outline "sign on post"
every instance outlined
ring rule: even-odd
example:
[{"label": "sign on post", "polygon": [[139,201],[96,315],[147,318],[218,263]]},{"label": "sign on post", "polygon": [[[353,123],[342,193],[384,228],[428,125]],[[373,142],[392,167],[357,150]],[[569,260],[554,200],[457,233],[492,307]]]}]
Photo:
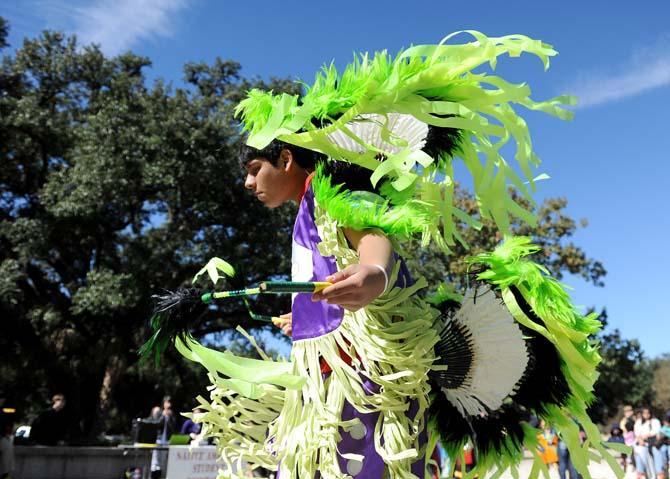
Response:
[{"label": "sign on post", "polygon": [[216,446],[170,446],[167,465],[167,472],[166,479],[216,479],[219,469],[225,468],[222,462],[217,461]]}]

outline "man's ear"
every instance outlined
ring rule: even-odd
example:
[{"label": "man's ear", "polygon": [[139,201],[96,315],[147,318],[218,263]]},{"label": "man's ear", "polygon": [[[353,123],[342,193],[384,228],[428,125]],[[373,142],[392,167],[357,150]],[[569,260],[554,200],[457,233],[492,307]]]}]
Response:
[{"label": "man's ear", "polygon": [[294,160],[291,151],[287,149],[282,149],[279,159],[279,167],[287,171],[293,166],[293,162]]}]

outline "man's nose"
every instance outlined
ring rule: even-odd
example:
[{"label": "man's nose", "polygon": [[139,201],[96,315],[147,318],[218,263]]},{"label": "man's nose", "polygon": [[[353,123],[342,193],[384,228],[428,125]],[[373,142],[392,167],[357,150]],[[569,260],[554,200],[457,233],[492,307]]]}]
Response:
[{"label": "man's nose", "polygon": [[253,175],[248,174],[245,179],[245,183],[244,184],[245,188],[251,190],[255,189],[255,179]]}]

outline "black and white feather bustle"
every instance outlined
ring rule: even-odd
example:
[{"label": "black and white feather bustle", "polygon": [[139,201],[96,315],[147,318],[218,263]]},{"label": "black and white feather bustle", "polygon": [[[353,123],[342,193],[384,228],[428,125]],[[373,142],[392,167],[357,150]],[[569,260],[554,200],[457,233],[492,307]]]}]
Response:
[{"label": "black and white feather bustle", "polygon": [[440,332],[441,340],[436,347],[436,353],[441,359],[436,363],[446,366],[446,370],[434,372],[432,379],[451,404],[464,416],[480,416],[500,408],[506,398],[514,394],[528,364],[528,355],[522,332],[502,302],[489,287],[468,290],[460,308],[453,317],[447,318]]},{"label": "black and white feather bustle", "polygon": [[[437,307],[442,311],[442,324],[439,330],[440,340],[434,349],[438,358],[430,375],[434,395],[429,414],[449,452],[457,452],[466,442],[471,442],[479,455],[499,454],[513,449],[521,451],[525,433],[523,423],[532,415],[543,415],[546,405],[563,405],[569,394],[569,387],[562,372],[559,354],[551,342],[536,332],[516,322],[494,290],[480,284],[478,288],[469,290],[460,305],[452,300],[448,306]],[[541,324],[541,319],[536,316],[519,291],[510,287],[519,306],[532,321]]]}]

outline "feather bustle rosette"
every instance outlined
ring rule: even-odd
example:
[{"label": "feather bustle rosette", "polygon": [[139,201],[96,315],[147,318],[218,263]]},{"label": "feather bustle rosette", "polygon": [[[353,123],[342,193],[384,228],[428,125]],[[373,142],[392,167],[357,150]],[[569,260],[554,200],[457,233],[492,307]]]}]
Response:
[{"label": "feather bustle rosette", "polygon": [[[477,450],[478,462],[474,474],[482,474],[492,469],[516,468],[523,456],[523,449],[535,451],[538,431],[527,423],[531,415],[543,419],[560,433],[578,470],[585,477],[589,477],[587,466],[592,457],[607,461],[617,477],[622,477],[622,472],[604,445],[598,429],[585,412],[593,399],[593,389],[600,360],[594,335],[602,327],[595,314],[582,315],[572,303],[564,287],[550,276],[545,268],[528,258],[541,249],[525,237],[508,237],[494,251],[473,256],[467,261],[480,272],[474,274],[476,287],[468,291],[462,300],[456,301],[454,294],[443,297],[451,303],[448,309],[441,308],[444,318],[438,325],[440,340],[435,347],[437,360],[430,376],[434,394],[430,409],[431,422],[450,454],[458,455],[466,442],[472,442]],[[534,477],[544,468],[540,456],[535,456]],[[581,443],[580,428],[586,433],[587,440]]]},{"label": "feather bustle rosette", "polygon": [[[500,298],[488,287],[468,290],[460,308],[452,318],[448,318],[443,330],[456,329],[463,332],[458,338],[466,343],[469,354],[452,358],[451,362],[446,362],[447,373],[465,358],[469,365],[462,381],[455,387],[441,387],[441,390],[461,414],[469,416],[486,415],[488,411],[499,409],[506,398],[513,396],[528,364],[528,355],[522,332]],[[454,341],[451,346],[444,347],[446,351],[458,349],[458,341]]]}]

